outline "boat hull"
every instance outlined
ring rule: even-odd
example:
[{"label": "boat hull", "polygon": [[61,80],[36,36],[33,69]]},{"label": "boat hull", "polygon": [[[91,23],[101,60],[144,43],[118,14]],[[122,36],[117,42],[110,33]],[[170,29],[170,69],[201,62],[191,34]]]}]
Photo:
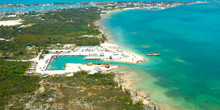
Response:
[{"label": "boat hull", "polygon": [[147,54],[147,56],[160,56],[160,54],[156,53],[158,54]]}]

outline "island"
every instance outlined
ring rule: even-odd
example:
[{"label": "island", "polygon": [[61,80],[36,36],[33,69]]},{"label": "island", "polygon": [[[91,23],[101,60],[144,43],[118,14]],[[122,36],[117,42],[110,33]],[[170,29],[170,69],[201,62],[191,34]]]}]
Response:
[{"label": "island", "polygon": [[[181,5],[196,3],[202,3],[200,2],[120,2],[87,2],[83,3],[77,3],[86,5],[81,7],[75,7],[64,9],[45,10],[22,12],[5,12],[0,14],[0,69],[0,109],[69,109],[73,108],[82,109],[136,109],[159,110],[160,108],[155,102],[151,101],[150,96],[139,92],[131,87],[133,83],[129,82],[128,75],[132,76],[132,73],[120,72],[111,72],[118,68],[123,68],[123,66],[108,64],[110,62],[115,62],[137,64],[147,61],[144,57],[133,52],[122,49],[116,44],[112,42],[111,37],[106,35],[102,27],[101,27],[96,24],[105,14],[109,14],[116,11],[131,9],[142,9],[146,10],[153,9],[158,9],[160,10]],[[64,70],[50,70],[50,64],[52,60],[55,60],[67,56],[83,56],[85,60],[100,60],[105,63],[90,62],[86,64],[76,63],[66,63]],[[46,4],[33,4],[34,5],[0,5],[1,8],[13,7],[36,6],[41,6]],[[76,3],[59,3],[58,5],[67,5],[76,4]],[[47,4],[48,5],[56,5],[58,4]]]}]

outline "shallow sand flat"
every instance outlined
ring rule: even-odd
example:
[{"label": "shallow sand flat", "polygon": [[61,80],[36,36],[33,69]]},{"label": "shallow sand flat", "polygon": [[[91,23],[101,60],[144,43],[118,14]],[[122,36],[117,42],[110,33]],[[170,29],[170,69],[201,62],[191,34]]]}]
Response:
[{"label": "shallow sand flat", "polygon": [[149,97],[149,95],[145,95],[147,94],[143,91],[139,89],[137,89],[133,87],[137,82],[142,80],[141,78],[135,79],[138,77],[140,77],[135,73],[134,73],[127,71],[123,71],[119,72],[116,72],[116,78],[115,80],[121,85],[123,89],[129,90],[131,92],[131,96],[133,100],[134,104],[137,101],[142,100],[143,102],[143,104],[151,106],[155,106],[152,104],[154,104]]}]

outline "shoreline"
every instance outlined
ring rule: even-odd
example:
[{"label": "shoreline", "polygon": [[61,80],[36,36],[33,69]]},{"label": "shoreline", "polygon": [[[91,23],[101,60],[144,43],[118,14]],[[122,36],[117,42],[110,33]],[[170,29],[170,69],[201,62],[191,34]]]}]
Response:
[{"label": "shoreline", "polygon": [[[116,12],[128,10],[139,9],[141,8],[125,8],[123,9],[117,9],[106,12],[106,14],[102,14],[100,15],[100,19],[94,22],[94,25],[98,27],[97,29],[106,37],[106,41],[103,43],[113,44],[111,45],[116,45],[116,48],[120,49],[129,53],[134,55],[135,56],[142,58],[143,60],[144,61],[138,63],[141,63],[147,61],[147,59],[141,55],[138,54],[129,50],[121,49],[120,46],[121,45],[116,44],[115,40],[114,40],[112,35],[105,34],[107,33],[105,31],[106,27],[102,26],[99,24],[101,21],[101,19],[105,19],[104,17],[109,14]],[[137,63],[131,63],[134,64],[139,64]],[[122,63],[126,63],[128,62],[124,62]],[[105,59],[104,61],[106,62]]]},{"label": "shoreline", "polygon": [[[142,100],[144,105],[147,106],[153,107],[155,110],[159,110],[160,109],[159,105],[155,104],[155,102],[152,102],[148,95],[142,90],[132,87],[135,84],[142,79],[138,80],[133,78],[133,76],[138,76],[138,73],[132,73],[128,71],[124,70],[120,72],[115,72],[115,81],[119,83],[118,84],[122,86],[123,89],[126,89],[130,91],[131,92],[131,96],[134,102],[138,100]],[[105,14],[101,14],[100,17],[101,18],[93,23],[99,28],[97,29],[106,37],[106,41],[103,43],[116,43],[112,35],[106,34],[108,32],[105,32],[106,27],[100,25],[101,20],[103,19],[107,19],[106,15],[110,15],[109,14],[121,11],[129,10],[142,9],[142,8],[137,8],[136,7],[132,8],[114,9],[116,10],[107,11]],[[183,4],[184,3],[177,4],[173,6],[165,7],[153,7],[143,8],[148,10],[155,8],[158,8],[158,10],[163,10],[169,8],[185,5],[188,5],[200,3],[208,3],[206,2],[193,2],[195,3]],[[136,55],[136,56],[140,56],[140,57],[144,58],[144,62],[147,60],[142,56],[137,54],[131,51],[128,51],[129,52]],[[112,71],[116,71],[120,69],[121,68],[118,68],[114,70]],[[120,48],[120,46],[119,44],[117,48]],[[125,51],[127,51],[127,50],[122,49]]]},{"label": "shoreline", "polygon": [[[135,79],[134,76],[138,76],[138,73],[132,73],[128,71],[124,70],[120,72],[115,72],[115,81],[119,83],[118,84],[122,86],[123,89],[125,89],[129,90],[131,94],[131,98],[133,99],[133,103],[134,102],[138,100],[142,100],[144,105],[147,106],[149,106],[155,109],[155,110],[159,110],[160,109],[159,105],[156,105],[159,103],[156,103],[150,99],[149,95],[147,95],[144,91],[144,90],[139,89],[132,87],[134,85],[140,81],[142,79]],[[116,12],[128,10],[140,9],[142,8],[125,8],[123,9],[118,9],[112,10],[100,15],[100,19],[94,22],[95,25],[98,26],[98,30],[106,37],[106,39],[105,43],[115,43],[115,40],[114,40],[112,35],[106,34],[108,32],[105,32],[106,27],[100,25],[102,19],[109,19],[105,16]],[[158,10],[163,10],[169,8],[171,8],[184,5],[189,5],[203,3],[210,3],[208,2],[193,2],[195,3],[184,4],[182,3],[174,5],[176,6],[164,7],[158,7],[144,8],[148,10],[149,10],[153,8],[158,8]],[[136,53],[132,52],[133,53],[137,55]],[[121,69],[119,68],[120,69],[115,69],[117,70]],[[119,44],[118,46],[120,47]],[[129,52],[131,52],[130,50]]]},{"label": "shoreline", "polygon": [[[136,76],[139,74],[135,73],[132,73],[128,71],[124,71],[124,70],[120,72],[115,72],[115,81],[118,82],[119,85],[121,85],[123,90],[125,89],[130,91],[133,102],[134,104],[137,101],[142,100],[145,107],[149,106],[155,109],[155,110],[159,110],[161,108],[158,105],[151,101],[151,98],[150,100],[149,95],[146,95],[145,92],[139,89],[137,89],[133,87],[132,86],[138,82],[138,80],[133,78],[136,74]],[[121,11],[137,9],[141,9],[139,8],[126,8],[122,9],[118,9],[109,11],[105,14],[101,14],[100,17],[101,15],[100,19],[94,22],[95,25],[98,26],[98,30],[106,37],[106,41],[103,43],[115,43],[115,41],[111,35],[107,35],[105,31],[106,27],[101,26],[99,23],[100,23],[102,19],[106,19],[105,16],[112,13]],[[143,56],[139,55],[138,54],[131,51],[128,51],[129,52],[145,59],[144,60],[143,62],[147,61],[146,60]],[[115,71],[120,70],[120,68],[116,68],[118,69],[112,70]],[[116,44],[118,47],[116,48],[120,48],[120,46]],[[122,49],[125,51],[127,51],[127,50]],[[141,80],[140,78],[139,80]]]},{"label": "shoreline", "polygon": [[[142,80],[141,78],[135,79],[133,78],[136,77],[141,77],[139,76],[138,75],[138,74],[127,71],[124,71],[124,70],[120,72],[115,72],[115,81],[121,86],[122,86],[123,91],[124,90],[129,90],[131,94],[131,98],[132,98],[134,104],[137,101],[142,101],[144,106],[147,107],[149,106],[155,110],[159,110],[161,108],[156,104],[155,103],[155,102],[151,100],[150,96],[146,94],[143,90],[132,87],[135,84]],[[118,70],[121,68],[117,69]]]},{"label": "shoreline", "polygon": [[[153,105],[151,106],[155,107],[155,103],[159,105],[161,104],[159,103],[157,103],[156,100],[154,100],[151,101],[149,94],[151,94],[143,91],[145,90],[139,88],[134,85],[137,84],[144,80],[141,76],[138,71],[128,71],[130,70],[129,67],[132,68],[131,70],[134,68],[129,66],[128,67],[124,67],[128,69],[123,69],[123,71],[119,72],[115,72],[115,81],[118,82],[119,85],[122,85],[123,90],[125,89],[130,91],[131,95],[131,97],[134,103],[137,100],[143,100],[143,103],[147,105]],[[108,35],[107,39],[105,43],[109,43],[111,44],[115,42],[113,39],[114,36]],[[127,9],[115,10],[111,11],[108,13],[107,14],[109,14],[120,11],[135,9],[133,8],[129,8]],[[122,49],[121,50],[128,52],[132,54],[136,54],[135,56],[139,55],[135,53],[136,52],[128,51]],[[113,70],[109,70],[109,72],[113,72],[118,70],[122,68],[117,68]],[[123,61],[109,61],[103,60],[101,61],[108,62],[121,62]],[[103,14],[101,19],[110,19],[103,16],[107,15],[105,14]],[[103,29],[103,35],[104,33],[105,35],[108,30],[104,31],[106,29]],[[120,49],[119,47],[119,45],[115,44],[116,45],[115,49]],[[160,109],[159,106],[156,105],[156,110]],[[181,59],[177,61],[181,61],[179,62],[183,61]],[[52,74],[54,72],[50,70]],[[190,4],[184,4],[187,5],[192,5]],[[131,63],[134,64],[138,64],[136,63]],[[150,67],[145,67],[148,68],[152,68]],[[68,55],[66,54],[66,56],[70,56]],[[127,63],[128,62],[123,62],[125,63]],[[159,92],[161,92],[160,89]],[[127,47],[126,44],[125,46]],[[60,54],[55,54],[58,55]],[[58,71],[60,70],[55,70]],[[183,3],[182,5],[184,5]],[[103,26],[102,28],[104,28]],[[127,49],[129,50],[129,48]],[[140,57],[142,57],[141,55]],[[144,61],[146,61],[145,59]],[[68,72],[67,74],[69,74]],[[148,77],[147,75],[146,77]],[[150,88],[149,90],[151,90]],[[160,99],[159,97],[158,99]],[[50,60],[49,61],[50,63]]]}]

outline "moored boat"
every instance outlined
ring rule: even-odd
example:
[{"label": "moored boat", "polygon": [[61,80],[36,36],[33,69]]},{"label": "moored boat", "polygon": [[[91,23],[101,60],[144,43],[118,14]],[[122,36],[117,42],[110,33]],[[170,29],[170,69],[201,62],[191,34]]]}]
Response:
[{"label": "moored boat", "polygon": [[147,56],[160,56],[160,54],[158,53],[150,53],[152,54],[147,54]]}]

